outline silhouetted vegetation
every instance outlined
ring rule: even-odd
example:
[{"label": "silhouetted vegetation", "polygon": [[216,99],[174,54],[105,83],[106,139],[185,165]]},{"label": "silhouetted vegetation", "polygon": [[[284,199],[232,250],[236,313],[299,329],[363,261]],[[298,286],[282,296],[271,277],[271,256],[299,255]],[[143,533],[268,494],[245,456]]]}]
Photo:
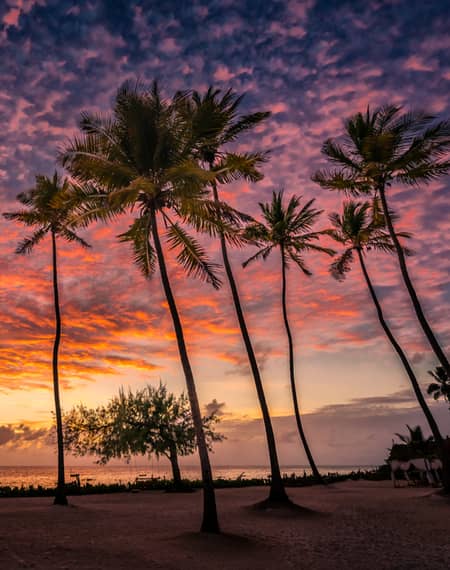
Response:
[{"label": "silhouetted vegetation", "polygon": [[[88,483],[81,485],[73,483],[66,486],[67,495],[77,496],[82,495],[146,491],[160,491],[171,492],[180,490],[172,480],[157,477],[131,483],[93,484]],[[323,481],[328,484],[349,480],[361,480],[380,481],[390,479],[390,470],[388,465],[383,465],[375,469],[352,471],[347,474],[329,472],[323,475]],[[219,489],[234,488],[243,488],[257,486],[271,487],[271,476],[267,477],[255,478],[239,477],[234,479],[226,478],[220,478],[214,479],[214,486]],[[0,497],[39,497],[54,496],[55,489],[38,486],[18,487],[2,486],[0,490]],[[303,487],[317,484],[316,476],[304,474],[305,475],[282,474],[283,484],[287,487]],[[182,484],[185,491],[189,491],[201,489],[203,485],[202,480],[193,480],[183,479]]]},{"label": "silhouetted vegetation", "polygon": [[442,398],[448,403],[450,403],[450,378],[442,366],[437,366],[434,371],[428,371],[429,375],[434,379],[434,382],[430,383],[427,389],[427,393],[433,396],[435,400]]},{"label": "silhouetted vegetation", "polygon": [[[94,408],[88,408],[81,404],[73,408],[63,416],[64,436],[67,450],[78,456],[93,455],[99,457],[98,463],[105,464],[113,458],[123,458],[130,462],[131,456],[142,455],[164,457],[170,461],[175,488],[182,488],[183,484],[179,464],[179,457],[193,454],[196,449],[195,429],[187,396],[183,393],[178,397],[168,391],[165,385],[160,383],[159,387],[148,386],[134,392],[130,388],[127,392],[123,389],[105,405]],[[213,429],[219,418],[214,413],[202,418],[207,445],[210,450],[212,443],[222,441],[224,437]]]}]

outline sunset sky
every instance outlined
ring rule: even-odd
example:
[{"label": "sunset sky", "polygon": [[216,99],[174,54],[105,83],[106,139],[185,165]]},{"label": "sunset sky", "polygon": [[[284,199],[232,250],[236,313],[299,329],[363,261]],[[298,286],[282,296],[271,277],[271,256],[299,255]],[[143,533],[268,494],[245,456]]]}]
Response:
[{"label": "sunset sky", "polygon": [[[238,183],[222,189],[222,196],[241,210],[258,217],[258,202],[268,200],[274,188],[316,199],[316,206],[325,210],[317,229],[328,226],[327,214],[340,209],[343,197],[318,188],[309,178],[324,163],[319,150],[325,138],[341,134],[343,120],[352,113],[388,103],[424,109],[443,117],[450,117],[450,7],[448,1],[372,0],[365,2],[311,0],[287,1],[220,0],[191,2],[114,0],[7,0],[0,3],[0,187],[3,211],[15,210],[15,194],[32,186],[35,173],[53,174],[57,151],[75,131],[81,110],[108,111],[117,88],[126,79],[158,80],[168,96],[178,89],[232,88],[245,95],[242,112],[271,110],[273,116],[239,143],[239,150],[271,150],[271,159],[264,167],[265,179],[257,184]],[[406,432],[405,424],[427,426],[415,402],[408,380],[382,333],[357,265],[342,284],[333,280],[328,272],[329,259],[313,254],[307,258],[314,275],[308,279],[292,267],[289,276],[289,309],[295,336],[297,380],[306,430],[318,464],[382,463],[395,432]],[[125,218],[110,226],[95,225],[82,234],[93,246],[87,252],[74,245],[60,245],[60,267],[64,334],[61,355],[62,402],[66,410],[79,401],[91,406],[104,402],[122,386],[138,387],[161,380],[177,393],[185,388],[173,332],[158,274],[148,283],[132,265],[129,248],[114,238],[128,226]],[[52,306],[50,242],[38,246],[32,256],[17,257],[13,250],[27,230],[1,218],[0,245],[0,465],[55,463],[55,452],[43,443],[53,407],[51,384],[51,351],[54,328]],[[217,446],[213,461],[217,464],[265,464],[266,450],[256,397],[226,282],[219,292],[186,276],[172,261],[170,273],[183,322],[202,406],[217,400],[227,441]],[[243,270],[240,264],[253,250],[231,252],[231,256],[264,380],[284,465],[306,463],[293,422],[287,371],[286,345],[280,309],[280,262],[276,254]],[[400,216],[398,229],[412,232],[410,271],[426,312],[446,349],[450,346],[450,215],[450,180],[446,177],[424,188],[392,188],[392,204]],[[403,289],[394,257],[371,255],[367,260],[390,324],[403,343],[425,388],[430,381],[427,371],[436,366]],[[446,403],[429,401],[444,433],[450,433],[450,414]],[[204,240],[214,260],[220,260],[217,242]]]}]

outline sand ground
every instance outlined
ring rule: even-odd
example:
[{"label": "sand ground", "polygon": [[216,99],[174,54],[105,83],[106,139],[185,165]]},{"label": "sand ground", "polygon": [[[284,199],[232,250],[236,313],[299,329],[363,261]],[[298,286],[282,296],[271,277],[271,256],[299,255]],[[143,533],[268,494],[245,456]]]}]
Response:
[{"label": "sand ground", "polygon": [[48,498],[0,499],[0,569],[5,570],[31,568],[42,570],[77,570],[228,569],[232,570],[287,569],[396,569],[450,569],[450,501],[432,495],[431,489],[417,488],[393,489],[389,482],[348,481],[325,488],[315,487],[288,490],[290,495],[298,504],[314,510],[315,514],[305,515],[258,511],[247,507],[267,497],[265,488],[226,489],[217,491],[221,525],[224,533],[221,537],[197,534],[200,522],[201,492],[189,494],[168,494],[152,491],[147,492],[74,497],[69,508],[53,506]]}]

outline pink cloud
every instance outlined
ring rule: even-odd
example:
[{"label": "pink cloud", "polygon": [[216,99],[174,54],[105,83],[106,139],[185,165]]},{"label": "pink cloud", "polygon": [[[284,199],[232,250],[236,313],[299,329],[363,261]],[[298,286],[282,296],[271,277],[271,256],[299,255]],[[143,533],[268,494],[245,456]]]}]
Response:
[{"label": "pink cloud", "polygon": [[22,11],[18,8],[11,8],[4,16],[2,22],[7,26],[11,26],[18,27],[18,23],[21,12]]},{"label": "pink cloud", "polygon": [[177,42],[175,38],[171,37],[167,37],[162,40],[159,44],[160,51],[164,52],[163,53],[172,55],[180,53],[181,49],[181,47]]},{"label": "pink cloud", "polygon": [[436,70],[438,64],[436,60],[432,60],[427,62],[424,58],[416,55],[412,55],[406,59],[404,63],[404,68],[408,70],[417,71],[432,71]]},{"label": "pink cloud", "polygon": [[230,68],[223,64],[220,64],[216,69],[213,75],[214,79],[218,81],[229,81],[245,73],[251,74],[253,70],[251,67],[245,67],[241,66],[236,70],[230,70]]},{"label": "pink cloud", "polygon": [[280,101],[280,102],[273,103],[269,105],[269,110],[270,110],[272,114],[277,114],[285,112],[288,110],[288,105],[287,107],[286,103]]}]

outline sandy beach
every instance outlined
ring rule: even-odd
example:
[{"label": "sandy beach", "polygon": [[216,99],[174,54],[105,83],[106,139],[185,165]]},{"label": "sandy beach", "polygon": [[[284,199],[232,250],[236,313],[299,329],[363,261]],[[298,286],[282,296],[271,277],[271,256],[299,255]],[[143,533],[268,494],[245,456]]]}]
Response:
[{"label": "sandy beach", "polygon": [[74,497],[69,508],[51,506],[48,498],[0,499],[0,568],[7,570],[30,568],[42,570],[119,569],[266,569],[270,568],[357,569],[446,569],[450,567],[450,504],[427,488],[409,488],[393,489],[389,482],[348,481],[325,489],[317,487],[288,490],[295,503],[315,511],[306,514],[279,512],[262,512],[248,507],[266,497],[267,488],[226,489],[217,491],[223,536],[210,536],[197,533],[200,522],[201,493],[183,494],[168,494],[161,492],[147,492]]}]

